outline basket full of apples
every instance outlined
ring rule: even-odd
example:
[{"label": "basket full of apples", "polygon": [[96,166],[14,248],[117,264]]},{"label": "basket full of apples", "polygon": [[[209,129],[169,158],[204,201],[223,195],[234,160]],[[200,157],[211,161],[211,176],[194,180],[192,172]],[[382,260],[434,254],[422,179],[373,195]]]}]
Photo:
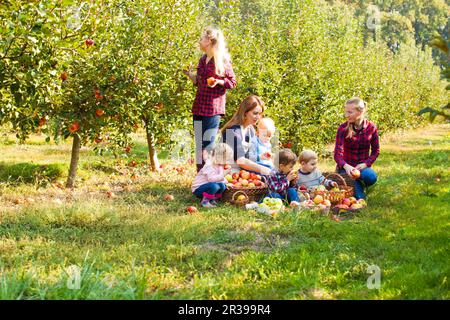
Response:
[{"label": "basket full of apples", "polygon": [[230,174],[228,174],[224,177],[227,181],[227,188],[223,194],[222,199],[225,201],[235,204],[242,205],[244,202],[249,203],[253,201],[257,202],[265,196],[268,192],[268,188],[266,183],[264,177],[254,173],[251,173],[245,170],[239,170],[241,171]]},{"label": "basket full of apples", "polygon": [[309,210],[316,211],[322,214],[328,214],[330,210],[331,206],[331,202],[327,199],[325,199],[322,195],[318,194],[319,195],[315,195],[313,199],[309,199],[304,201],[300,203],[300,208]]},{"label": "basket full of apples", "polygon": [[353,197],[348,197],[350,198],[344,198],[341,203],[340,203],[336,205],[332,208],[333,212],[337,214],[342,214],[353,213],[359,211],[364,208],[367,207],[367,202],[363,199],[357,199]]}]

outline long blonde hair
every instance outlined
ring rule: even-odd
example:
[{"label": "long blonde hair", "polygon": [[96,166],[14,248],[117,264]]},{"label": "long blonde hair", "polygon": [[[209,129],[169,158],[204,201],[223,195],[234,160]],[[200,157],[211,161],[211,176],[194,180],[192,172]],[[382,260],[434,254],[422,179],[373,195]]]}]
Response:
[{"label": "long blonde hair", "polygon": [[[367,102],[358,97],[354,97],[346,101],[348,102],[344,105],[353,105],[358,111],[362,112],[362,116],[364,117],[364,115],[367,109]],[[351,139],[355,133],[352,125],[348,122],[346,128],[347,134],[346,139]]]},{"label": "long blonde hair", "polygon": [[221,76],[225,76],[225,66],[227,62],[230,62],[230,56],[226,46],[226,42],[223,33],[218,29],[212,27],[208,27],[203,31],[203,36],[207,37],[211,42],[214,49],[214,55],[215,71],[217,75]]},{"label": "long blonde hair", "polygon": [[261,99],[261,98],[255,95],[251,95],[247,97],[241,102],[241,103],[239,108],[236,111],[230,120],[222,127],[221,132],[233,126],[238,124],[241,125],[244,123],[246,113],[252,110],[258,106],[262,107],[262,113],[264,113],[264,103]]}]

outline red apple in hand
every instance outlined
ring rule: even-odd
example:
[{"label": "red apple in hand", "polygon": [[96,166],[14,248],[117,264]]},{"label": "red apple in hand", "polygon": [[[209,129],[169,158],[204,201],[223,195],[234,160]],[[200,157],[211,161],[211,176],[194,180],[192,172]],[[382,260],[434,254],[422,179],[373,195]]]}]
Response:
[{"label": "red apple in hand", "polygon": [[216,80],[214,77],[211,77],[207,79],[207,85],[209,86],[213,86],[215,84]]},{"label": "red apple in hand", "polygon": [[189,206],[188,205],[187,210],[189,214],[192,214],[198,211],[198,209],[194,206]]},{"label": "red apple in hand", "polygon": [[354,179],[358,179],[360,176],[360,172],[359,170],[355,168],[355,169],[352,170],[351,173]]}]

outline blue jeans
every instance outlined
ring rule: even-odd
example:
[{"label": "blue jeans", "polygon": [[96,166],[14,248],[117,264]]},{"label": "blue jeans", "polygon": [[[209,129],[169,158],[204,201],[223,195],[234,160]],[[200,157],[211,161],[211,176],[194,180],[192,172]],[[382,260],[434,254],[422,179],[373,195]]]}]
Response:
[{"label": "blue jeans", "polygon": [[[364,199],[366,198],[365,189],[366,188],[376,183],[377,179],[377,175],[373,169],[369,167],[364,169],[361,172],[361,177],[356,180],[355,181],[355,198],[358,199]],[[339,172],[340,174],[347,173],[342,168]]]},{"label": "blue jeans", "polygon": [[295,188],[289,188],[283,195],[279,193],[273,192],[269,192],[269,195],[268,193],[267,197],[272,198],[276,198],[284,200],[286,199],[286,195],[289,203],[293,201],[301,202],[300,201],[297,191]]},{"label": "blue jeans", "polygon": [[204,163],[203,157],[202,156],[204,148],[209,151],[213,148],[215,139],[219,129],[220,122],[221,116],[217,115],[210,117],[205,116],[193,115],[193,121],[195,141],[195,149],[196,157],[197,173],[203,167]]},{"label": "blue jeans", "polygon": [[204,184],[199,187],[193,192],[197,197],[202,198],[203,198],[203,193],[205,192],[211,195],[220,194],[221,194],[225,191],[226,187],[225,183],[220,183],[211,182]]}]

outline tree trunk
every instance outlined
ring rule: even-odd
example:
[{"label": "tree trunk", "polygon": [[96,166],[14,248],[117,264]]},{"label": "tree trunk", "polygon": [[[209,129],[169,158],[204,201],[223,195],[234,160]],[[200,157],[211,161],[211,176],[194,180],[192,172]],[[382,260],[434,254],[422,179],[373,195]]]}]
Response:
[{"label": "tree trunk", "polygon": [[79,158],[81,145],[81,140],[78,134],[75,134],[73,138],[73,142],[72,149],[70,167],[69,171],[69,175],[67,179],[66,186],[68,188],[73,188],[76,176]]},{"label": "tree trunk", "polygon": [[155,171],[159,170],[159,162],[157,157],[157,153],[154,144],[154,140],[149,130],[147,123],[145,125],[147,141],[149,153],[150,165],[150,169],[151,171]]}]

